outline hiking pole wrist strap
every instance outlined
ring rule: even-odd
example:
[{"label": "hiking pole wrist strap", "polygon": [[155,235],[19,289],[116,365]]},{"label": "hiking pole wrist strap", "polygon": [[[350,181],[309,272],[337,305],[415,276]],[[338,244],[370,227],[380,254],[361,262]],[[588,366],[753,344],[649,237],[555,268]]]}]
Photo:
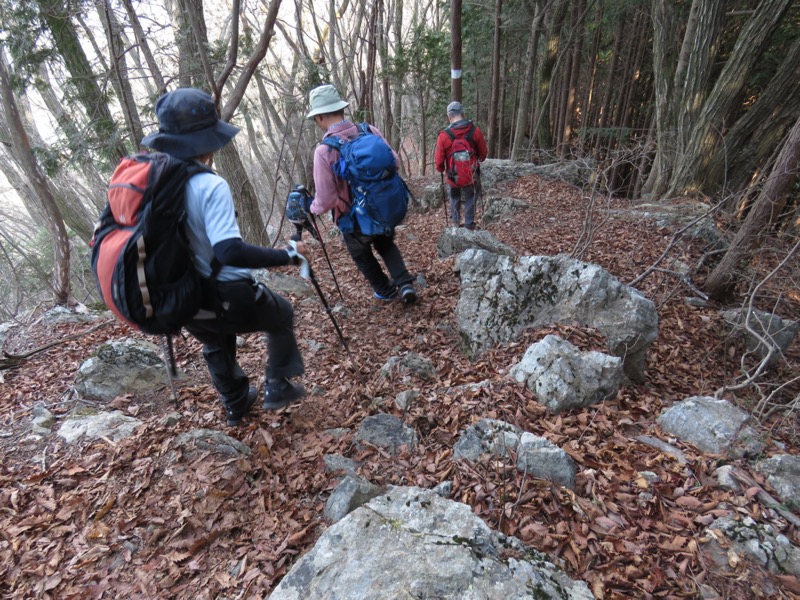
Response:
[{"label": "hiking pole wrist strap", "polygon": [[300,274],[303,279],[310,279],[310,266],[306,257],[305,257],[297,251],[297,241],[293,240],[289,240],[289,247],[286,249],[287,253],[292,260],[293,264],[300,264]]}]

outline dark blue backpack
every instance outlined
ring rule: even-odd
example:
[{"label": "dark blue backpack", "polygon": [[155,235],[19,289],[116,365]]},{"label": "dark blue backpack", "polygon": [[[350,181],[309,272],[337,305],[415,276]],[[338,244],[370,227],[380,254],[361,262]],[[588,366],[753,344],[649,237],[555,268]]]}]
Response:
[{"label": "dark blue backpack", "polygon": [[360,231],[366,235],[394,235],[394,229],[406,216],[409,198],[409,190],[397,171],[394,155],[387,142],[380,136],[372,133],[367,123],[360,123],[358,136],[350,140],[346,140],[333,136],[323,139],[322,143],[340,152],[340,158],[333,166],[334,174],[347,181],[351,194],[352,207],[348,213],[341,216],[337,222],[339,229],[344,233],[353,233],[356,221]]}]

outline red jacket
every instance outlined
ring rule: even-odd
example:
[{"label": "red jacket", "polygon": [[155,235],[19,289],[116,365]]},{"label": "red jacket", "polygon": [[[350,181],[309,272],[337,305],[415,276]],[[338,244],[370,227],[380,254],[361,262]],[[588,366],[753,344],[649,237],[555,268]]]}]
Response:
[{"label": "red jacket", "polygon": [[[444,172],[446,167],[446,161],[452,141],[444,129],[438,135],[434,156],[435,167],[438,172]],[[475,149],[476,157],[479,162],[483,162],[486,158],[488,153],[488,149],[483,135],[479,127],[475,126],[475,130],[473,134],[472,141]],[[457,135],[460,133],[465,133],[473,124],[471,121],[464,119],[452,124],[447,128]]]}]

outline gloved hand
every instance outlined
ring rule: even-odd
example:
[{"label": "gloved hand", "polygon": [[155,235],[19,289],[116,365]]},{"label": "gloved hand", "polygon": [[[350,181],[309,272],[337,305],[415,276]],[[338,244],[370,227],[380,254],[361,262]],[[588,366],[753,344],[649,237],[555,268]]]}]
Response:
[{"label": "gloved hand", "polygon": [[310,194],[306,193],[303,197],[301,204],[303,209],[306,214],[311,214],[311,205],[314,199]]},{"label": "gloved hand", "polygon": [[300,265],[300,276],[308,280],[310,276],[310,266],[304,254],[306,251],[306,246],[303,242],[292,240],[288,242],[289,245],[286,250],[294,265]]}]

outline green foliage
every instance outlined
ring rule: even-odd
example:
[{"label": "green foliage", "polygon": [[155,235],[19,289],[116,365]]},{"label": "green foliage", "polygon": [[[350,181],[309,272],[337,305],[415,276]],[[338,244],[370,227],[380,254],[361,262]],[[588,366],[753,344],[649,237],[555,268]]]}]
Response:
[{"label": "green foliage", "polygon": [[331,73],[327,65],[304,56],[300,58],[299,89],[304,90],[305,98],[310,90],[321,85],[326,84],[331,82]]},{"label": "green foliage", "polygon": [[41,65],[52,57],[54,53],[52,48],[43,43],[43,37],[46,32],[46,28],[38,17],[38,12],[35,4],[27,0],[5,2],[0,13],[0,33],[3,45],[10,54],[12,63],[15,67],[10,75],[12,88],[18,91],[38,82],[38,71]]},{"label": "green foliage", "polygon": [[413,93],[418,90],[420,81],[427,89],[440,90],[449,87],[448,81],[449,73],[449,33],[435,30],[419,24],[411,33],[407,41],[399,50],[396,56],[390,60],[388,66],[382,73],[402,82],[403,88],[403,93]]}]

